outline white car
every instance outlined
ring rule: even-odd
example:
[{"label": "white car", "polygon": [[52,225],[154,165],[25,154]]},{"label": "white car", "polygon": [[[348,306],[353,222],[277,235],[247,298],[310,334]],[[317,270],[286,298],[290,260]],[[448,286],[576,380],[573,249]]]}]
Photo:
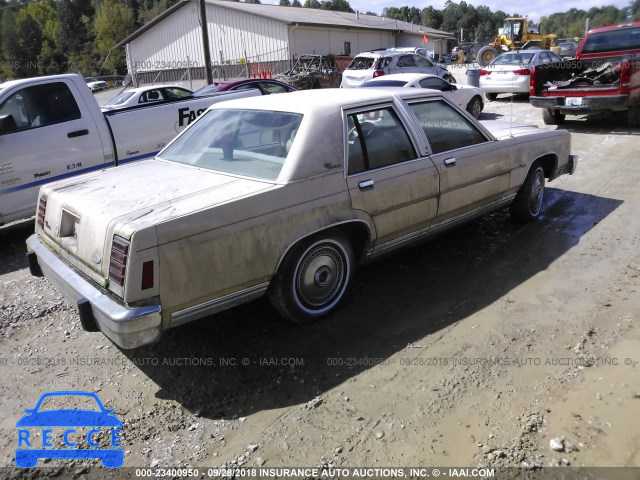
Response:
[{"label": "white car", "polygon": [[51,183],[40,190],[36,232],[27,241],[30,272],[47,277],[71,303],[78,305],[81,325],[88,331],[101,331],[122,348],[135,348],[160,339],[164,331],[266,295],[278,312],[294,322],[305,323],[330,315],[346,301],[357,265],[509,205],[513,219],[527,222],[540,216],[546,180],[575,172],[576,160],[570,153],[569,131],[477,121],[434,90],[403,88],[309,90],[220,102],[205,112],[154,159]]},{"label": "white car", "polygon": [[530,90],[530,78],[531,68],[563,61],[557,54],[547,50],[535,50],[531,49],[506,52],[499,55],[486,67],[481,70],[479,84],[488,100],[495,100],[498,94],[505,93],[528,94]]},{"label": "white car", "polygon": [[426,74],[393,74],[375,78],[366,82],[361,85],[363,87],[393,87],[426,88],[441,91],[445,97],[470,113],[476,118],[478,118],[484,107],[483,93],[481,89],[476,87],[465,85],[454,85],[436,75]]},{"label": "white car", "polygon": [[146,86],[123,91],[100,108],[104,111],[149,104],[168,102],[184,99],[193,96],[193,91],[176,85],[159,86]]},{"label": "white car", "polygon": [[437,64],[432,60],[415,53],[390,50],[382,50],[361,53],[355,56],[349,65],[343,72],[340,87],[345,88],[359,87],[363,83],[374,78],[392,74],[407,73],[413,73],[432,74],[443,78],[451,83],[455,83],[455,78],[447,69]]},{"label": "white car", "polygon": [[91,91],[98,91],[109,88],[107,82],[100,80],[97,79],[93,77],[86,77],[84,79]]}]

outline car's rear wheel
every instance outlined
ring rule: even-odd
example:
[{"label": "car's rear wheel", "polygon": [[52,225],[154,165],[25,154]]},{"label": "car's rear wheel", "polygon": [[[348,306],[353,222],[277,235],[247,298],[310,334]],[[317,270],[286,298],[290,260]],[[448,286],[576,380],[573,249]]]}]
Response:
[{"label": "car's rear wheel", "polygon": [[523,223],[529,222],[538,218],[541,211],[544,195],[545,177],[544,171],[540,163],[536,160],[532,165],[528,174],[524,182],[521,186],[510,208],[511,219]]},{"label": "car's rear wheel", "polygon": [[485,93],[487,100],[492,101],[496,100],[498,94],[496,93]]},{"label": "car's rear wheel", "polygon": [[482,102],[480,98],[476,96],[472,98],[472,99],[467,106],[467,111],[472,114],[475,118],[479,117],[482,111],[483,107]]},{"label": "car's rear wheel", "polygon": [[454,76],[450,74],[446,74],[443,78],[443,79],[452,84],[455,84],[456,82],[456,80]]},{"label": "car's rear wheel", "polygon": [[355,266],[353,248],[344,234],[335,230],[320,233],[302,241],[293,247],[284,259],[269,288],[269,298],[273,306],[280,314],[296,323],[307,323],[328,315],[337,309],[347,297],[351,286]]},{"label": "car's rear wheel", "polygon": [[565,118],[565,115],[556,110],[550,109],[543,109],[542,114],[544,123],[547,125],[558,125],[564,122]]}]

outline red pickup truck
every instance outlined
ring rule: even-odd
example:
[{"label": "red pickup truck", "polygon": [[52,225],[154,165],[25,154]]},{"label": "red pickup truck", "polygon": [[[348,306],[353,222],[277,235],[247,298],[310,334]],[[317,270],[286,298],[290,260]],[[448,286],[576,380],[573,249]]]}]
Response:
[{"label": "red pickup truck", "polygon": [[640,21],[627,23],[598,28],[589,31],[580,43],[575,58],[558,63],[542,65],[532,69],[530,77],[530,103],[534,106],[543,109],[544,124],[555,125],[562,123],[567,115],[578,115],[600,111],[627,111],[629,126],[640,127]]}]

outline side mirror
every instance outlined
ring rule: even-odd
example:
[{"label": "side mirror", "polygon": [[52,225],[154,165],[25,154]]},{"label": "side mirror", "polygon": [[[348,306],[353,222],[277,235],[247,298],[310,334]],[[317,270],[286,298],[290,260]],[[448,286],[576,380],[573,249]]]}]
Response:
[{"label": "side mirror", "polygon": [[17,126],[13,115],[8,115],[0,116],[0,135],[9,133],[13,132],[17,130]]}]

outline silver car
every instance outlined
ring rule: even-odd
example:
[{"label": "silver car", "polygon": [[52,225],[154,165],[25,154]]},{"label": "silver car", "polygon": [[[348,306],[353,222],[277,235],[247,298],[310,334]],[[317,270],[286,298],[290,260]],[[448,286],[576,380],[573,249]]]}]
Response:
[{"label": "silver car", "polygon": [[164,331],[267,294],[275,309],[290,320],[304,324],[336,311],[346,300],[358,265],[487,213],[509,206],[514,220],[529,221],[538,217],[542,208],[545,181],[573,172],[577,162],[570,154],[570,132],[477,121],[434,90],[404,88],[311,90],[228,101],[214,105],[153,159],[47,184],[41,188],[35,233],[27,240],[31,273],[45,276],[79,309],[81,324],[87,330],[100,330],[122,348],[132,348],[158,340]]},{"label": "silver car", "polygon": [[495,100],[498,94],[505,93],[515,93],[528,94],[530,87],[530,69],[537,66],[563,61],[557,54],[547,50],[520,50],[502,53],[480,72],[480,86],[488,100]]},{"label": "silver car", "polygon": [[418,54],[409,52],[400,52],[391,49],[361,53],[356,56],[342,74],[341,88],[359,87],[364,82],[384,75],[404,73],[424,73],[436,75],[451,83],[455,83],[455,78],[447,69],[438,65],[430,59]]}]

